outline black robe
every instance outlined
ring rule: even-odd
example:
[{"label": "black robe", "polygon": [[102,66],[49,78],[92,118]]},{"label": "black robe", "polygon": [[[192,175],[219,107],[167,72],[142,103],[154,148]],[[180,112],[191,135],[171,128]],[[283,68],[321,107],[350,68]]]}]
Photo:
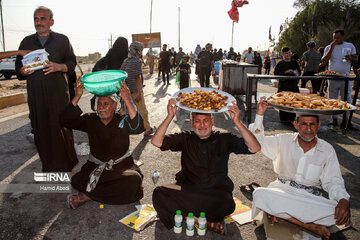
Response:
[{"label": "black robe", "polygon": [[[188,88],[189,87],[190,75],[191,74],[187,73],[180,71],[180,89]],[[180,64],[179,67],[180,70],[187,70],[187,71],[191,68],[189,64]]]},{"label": "black robe", "polygon": [[[96,113],[92,113],[81,115],[82,111],[79,107],[75,107],[70,103],[61,116],[61,123],[67,127],[85,132],[88,134],[90,149],[92,155],[101,161],[106,162],[112,159],[115,160],[123,156],[128,151],[130,143],[129,134],[139,134],[145,131],[143,121],[139,113],[132,121],[129,117],[125,120],[124,128],[119,128],[119,123],[125,117],[115,113],[113,118],[108,125],[104,125]],[[134,163],[132,156],[126,158],[121,162],[113,166],[113,170],[104,170],[100,177],[98,182],[94,190],[90,192],[86,192],[86,188],[89,180],[89,175],[98,165],[92,162],[88,161],[82,166],[81,171],[74,175],[71,180],[72,186],[79,191],[87,195],[93,200],[108,204],[121,204],[130,203],[138,200],[143,197],[142,181],[143,177],[139,169]],[[130,129],[129,124],[131,125],[134,130]]]},{"label": "black robe", "polygon": [[[45,76],[42,69],[36,71],[32,74],[26,77],[21,75],[19,71],[22,66],[21,60],[23,56],[18,56],[16,60],[16,66],[17,76],[19,80],[27,79],[27,85],[28,103],[30,114],[31,125],[34,131],[35,142],[42,164],[42,172],[69,172],[78,162],[74,147],[73,135],[71,130],[60,126],[59,116],[64,110],[69,102],[69,95],[67,79],[65,77],[65,73],[59,72],[55,72]],[[76,58],[68,38],[64,35],[50,31],[49,37],[43,47],[36,34],[31,35],[24,38],[19,46],[19,50],[35,50],[44,48],[50,54],[48,57],[50,61],[66,65],[69,73],[73,72],[76,65]]]},{"label": "black robe", "polygon": [[[301,71],[298,62],[294,60],[292,60],[289,62],[282,60],[275,66],[274,73],[276,75],[295,76],[295,74],[291,73],[292,74],[286,73],[285,72],[285,71],[290,69],[294,70],[298,70],[297,71],[299,75]],[[299,80],[290,80],[282,79],[280,80],[279,81],[278,88],[278,92],[285,91],[295,92],[299,92],[299,88],[298,86]],[[294,113],[287,112],[283,111],[279,111],[279,117],[281,121],[286,122],[291,122],[295,120],[296,114]]]},{"label": "black robe", "polygon": [[161,150],[181,151],[181,171],[176,174],[176,184],[160,186],[155,189],[153,195],[153,204],[157,212],[160,219],[168,229],[174,227],[174,216],[177,210],[181,210],[185,215],[189,212],[193,212],[195,216],[199,216],[200,212],[205,212],[208,222],[221,222],[224,217],[232,213],[235,209],[235,204],[232,195],[234,184],[228,176],[228,161],[230,153],[241,154],[251,154],[243,139],[229,133],[225,133],[213,132],[208,139],[202,140],[194,132],[184,132],[182,133],[165,136]]}]

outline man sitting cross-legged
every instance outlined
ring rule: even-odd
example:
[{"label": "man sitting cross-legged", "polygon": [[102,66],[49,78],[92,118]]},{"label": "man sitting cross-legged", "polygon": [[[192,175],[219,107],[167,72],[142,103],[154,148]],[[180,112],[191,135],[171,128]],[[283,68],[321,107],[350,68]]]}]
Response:
[{"label": "man sitting cross-legged", "polygon": [[[345,223],[350,225],[350,216],[349,195],[346,191],[344,184],[335,150],[329,143],[317,137],[317,132],[320,127],[319,117],[315,115],[297,115],[294,125],[298,132],[292,133],[279,134],[274,136],[264,136],[263,116],[268,106],[263,97],[258,105],[255,122],[248,127],[260,142],[262,153],[268,157],[273,161],[274,171],[278,174],[278,178],[266,188],[257,188],[253,194],[253,208],[252,217],[254,218],[261,210],[270,215],[270,223],[276,223],[281,218],[293,223],[318,235],[325,239],[330,239],[330,232],[327,227],[336,224],[340,225]],[[328,193],[329,199],[322,196],[323,190]]]},{"label": "man sitting cross-legged", "polygon": [[85,132],[88,134],[90,149],[90,155],[88,161],[82,166],[81,171],[74,175],[71,180],[72,186],[79,191],[79,193],[68,196],[68,203],[69,207],[75,209],[88,201],[92,200],[108,204],[125,204],[137,201],[143,197],[142,176],[139,168],[135,165],[132,157],[129,151],[129,146],[130,142],[129,135],[134,134],[139,134],[144,132],[143,120],[136,110],[130,96],[130,92],[125,83],[120,83],[121,87],[120,92],[127,109],[127,115],[119,115],[118,113],[120,106],[119,97],[115,95],[100,97],[96,97],[95,103],[96,113],[90,113],[81,115],[82,112],[78,105],[78,103],[82,95],[82,87],[79,81],[80,77],[76,83],[76,95],[61,116],[61,124],[67,127]]},{"label": "man sitting cross-legged", "polygon": [[228,106],[230,115],[232,120],[242,137],[236,136],[230,133],[223,133],[212,131],[214,123],[214,119],[211,114],[196,113],[192,113],[191,125],[194,131],[190,132],[183,132],[169,135],[165,135],[166,131],[175,115],[177,109],[174,99],[170,99],[167,108],[168,113],[165,119],[156,131],[152,139],[151,143],[162,150],[181,151],[181,171],[176,174],[176,184],[170,184],[157,187],[153,193],[153,204],[157,212],[160,219],[169,230],[174,226],[174,216],[177,210],[181,210],[185,214],[192,212],[195,216],[199,216],[200,212],[205,212],[208,223],[207,228],[220,234],[224,234],[223,218],[235,210],[235,205],[232,194],[234,184],[228,176],[228,162],[230,153],[241,154],[249,154],[259,152],[260,146],[254,135],[240,122],[240,109],[235,105]]}]

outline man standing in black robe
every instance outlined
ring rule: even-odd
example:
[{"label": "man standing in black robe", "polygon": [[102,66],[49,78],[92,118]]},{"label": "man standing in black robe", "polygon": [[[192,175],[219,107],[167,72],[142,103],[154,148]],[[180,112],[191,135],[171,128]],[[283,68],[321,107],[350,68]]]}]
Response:
[{"label": "man standing in black robe", "polygon": [[[299,76],[299,75],[301,71],[299,65],[297,61],[292,59],[292,53],[290,48],[288,47],[284,47],[283,46],[282,51],[283,60],[282,60],[276,64],[274,71],[274,75],[287,76]],[[278,85],[278,92],[286,91],[295,92],[299,92],[299,88],[298,86],[299,80],[280,79]],[[279,117],[281,122],[285,124],[291,124],[295,120],[296,114],[283,111],[279,111]]]},{"label": "man standing in black robe", "polygon": [[26,71],[21,62],[22,57],[18,56],[16,62],[16,67],[17,75],[19,80],[27,80],[28,103],[30,114],[31,125],[34,131],[35,142],[42,164],[42,172],[67,172],[71,171],[78,161],[74,148],[73,135],[71,130],[60,126],[59,116],[66,107],[69,102],[69,94],[67,81],[65,77],[65,73],[73,72],[76,65],[76,58],[70,43],[68,39],[65,35],[53,32],[50,28],[54,23],[53,14],[49,8],[43,7],[39,7],[34,12],[34,24],[36,33],[24,38],[19,46],[19,50],[25,49],[30,50],[45,49],[49,54],[49,61],[45,68],[34,71]]},{"label": "man standing in black robe", "polygon": [[205,212],[208,221],[207,228],[220,234],[224,234],[223,218],[232,213],[235,209],[235,205],[232,194],[234,184],[228,176],[228,161],[230,153],[241,154],[249,154],[258,152],[261,148],[260,145],[254,136],[240,121],[240,109],[235,105],[229,105],[229,114],[236,127],[242,136],[241,138],[230,133],[223,133],[211,131],[214,124],[214,119],[210,114],[196,113],[192,113],[191,125],[194,131],[190,132],[183,132],[169,135],[165,135],[167,129],[175,115],[177,109],[174,99],[170,99],[167,108],[168,114],[153,136],[151,143],[162,150],[181,151],[181,171],[176,174],[176,184],[170,184],[158,187],[153,191],[153,204],[157,212],[160,219],[168,229],[174,227],[174,216],[177,210],[181,210],[185,215],[189,212],[193,212],[195,216],[199,216],[200,212]]},{"label": "man standing in black robe", "polygon": [[[160,60],[161,64],[158,70],[162,72],[162,77],[164,85],[166,84],[164,83],[170,84],[169,81],[170,63],[171,54],[166,50],[167,48],[167,44],[163,44],[163,51],[161,51],[160,56]],[[166,81],[165,78],[165,73],[166,75]]]},{"label": "man standing in black robe", "polygon": [[200,83],[201,87],[207,87],[207,89],[210,85],[210,80],[211,70],[213,69],[214,65],[213,55],[211,52],[212,46],[209,42],[207,45],[206,43],[206,49],[200,52],[198,56],[199,64],[200,68],[198,69],[200,70],[199,73]]}]

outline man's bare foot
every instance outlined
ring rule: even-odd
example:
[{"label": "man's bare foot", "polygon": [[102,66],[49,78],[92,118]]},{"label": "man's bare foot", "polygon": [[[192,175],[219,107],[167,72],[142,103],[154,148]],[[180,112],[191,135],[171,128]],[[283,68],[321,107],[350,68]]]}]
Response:
[{"label": "man's bare foot", "polygon": [[71,176],[73,176],[78,172],[74,169],[72,169],[71,174]]},{"label": "man's bare foot", "polygon": [[309,224],[304,224],[304,228],[305,228],[310,231],[318,235],[323,239],[325,240],[329,240],[330,238],[331,233],[330,232],[327,228],[327,227],[322,225],[311,223],[307,223]]},{"label": "man's bare foot", "polygon": [[279,219],[275,216],[268,214],[268,216],[270,224],[272,224],[272,225],[276,223],[279,223]]},{"label": "man's bare foot", "polygon": [[303,223],[298,220],[294,218],[288,218],[290,219],[285,219],[288,221],[306,229],[315,234],[319,236],[323,239],[325,240],[329,240],[330,238],[331,233],[330,232],[327,228],[326,226],[313,223]]},{"label": "man's bare foot", "polygon": [[76,194],[71,194],[67,196],[67,203],[69,208],[76,209],[88,201],[92,200],[86,195],[80,192]]},{"label": "man's bare foot", "polygon": [[223,235],[225,234],[225,223],[223,222],[207,222],[207,229],[209,230],[217,233]]}]

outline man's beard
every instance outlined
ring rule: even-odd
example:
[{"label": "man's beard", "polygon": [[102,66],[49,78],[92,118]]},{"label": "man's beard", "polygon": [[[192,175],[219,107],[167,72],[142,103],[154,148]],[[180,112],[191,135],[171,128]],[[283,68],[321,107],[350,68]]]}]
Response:
[{"label": "man's beard", "polygon": [[316,135],[314,136],[310,139],[305,138],[305,137],[300,134],[299,133],[300,138],[304,141],[308,143],[313,141],[315,139]]},{"label": "man's beard", "polygon": [[[211,128],[210,131],[208,133],[204,134],[200,134],[199,132],[195,131],[194,131],[196,135],[200,138],[209,137],[211,134]],[[206,130],[210,129],[205,127],[201,127],[197,129],[198,131],[201,130]]]},{"label": "man's beard", "polygon": [[106,114],[105,116],[100,114],[102,112],[106,112],[106,110],[97,110],[96,113],[100,119],[105,119],[107,118]]}]

